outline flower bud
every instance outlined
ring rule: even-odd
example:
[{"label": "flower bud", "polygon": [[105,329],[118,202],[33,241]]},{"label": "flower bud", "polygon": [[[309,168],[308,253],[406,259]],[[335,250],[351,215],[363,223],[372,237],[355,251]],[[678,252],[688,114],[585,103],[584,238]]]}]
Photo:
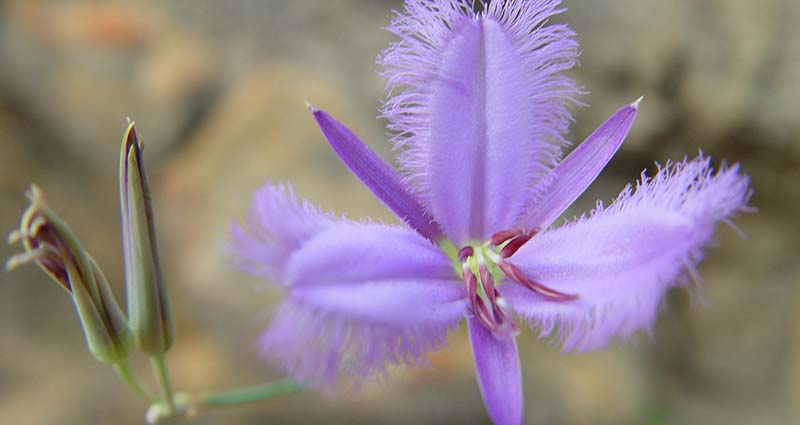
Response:
[{"label": "flower bud", "polygon": [[9,243],[22,242],[25,252],[11,257],[6,266],[9,271],[20,265],[35,262],[71,296],[77,310],[90,352],[99,360],[114,364],[128,356],[133,344],[133,338],[124,315],[115,299],[107,281],[99,267],[64,221],[45,203],[41,192],[36,186],[32,186],[29,196],[31,204],[22,217],[19,230],[13,232],[9,238]]},{"label": "flower bud", "polygon": [[124,260],[128,305],[129,322],[137,345],[143,352],[152,355],[162,354],[169,349],[174,339],[174,329],[169,301],[160,270],[149,186],[142,156],[142,147],[132,121],[128,127],[123,139],[120,160],[120,199]]}]

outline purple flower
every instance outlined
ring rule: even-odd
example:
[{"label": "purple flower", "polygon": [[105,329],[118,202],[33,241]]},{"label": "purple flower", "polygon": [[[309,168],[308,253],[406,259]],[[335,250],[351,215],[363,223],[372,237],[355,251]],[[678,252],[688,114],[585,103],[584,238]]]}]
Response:
[{"label": "purple flower", "polygon": [[425,365],[426,353],[444,345],[447,332],[466,318],[482,396],[491,419],[498,424],[520,424],[523,412],[521,377],[516,344],[517,318],[539,330],[542,336],[554,335],[567,350],[590,350],[653,325],[665,290],[686,283],[718,223],[744,210],[750,195],[748,179],[733,165],[714,172],[707,157],[663,165],[626,188],[609,207],[599,203],[592,212],[554,229],[550,226],[591,183],[616,152],[634,121],[640,102],[622,107],[562,161],[560,157],[571,116],[566,108],[575,103],[580,91],[562,72],[574,66],[579,50],[572,31],[564,24],[547,24],[548,19],[561,11],[556,0],[490,2],[482,12],[475,12],[470,2],[409,0],[388,29],[401,38],[380,57],[390,97],[382,109],[393,133],[403,177],[346,128],[322,110],[310,108],[326,137],[341,159],[405,225],[395,226],[337,218],[308,203],[299,201],[289,187],[268,185],[256,193],[246,230],[234,225],[234,253],[241,268],[278,284],[288,294],[259,342],[264,355],[281,362],[294,378],[316,384],[330,384],[343,375],[364,378],[383,372],[389,364]]}]

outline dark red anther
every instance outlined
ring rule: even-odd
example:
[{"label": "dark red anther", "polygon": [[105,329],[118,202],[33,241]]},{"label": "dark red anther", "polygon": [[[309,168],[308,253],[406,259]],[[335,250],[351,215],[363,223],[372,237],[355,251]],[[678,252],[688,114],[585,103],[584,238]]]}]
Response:
[{"label": "dark red anther", "polygon": [[477,297],[477,278],[471,271],[467,265],[463,265],[463,278],[468,296],[469,301],[474,304]]},{"label": "dark red anther", "polygon": [[484,291],[490,303],[491,310],[496,323],[500,327],[504,326],[503,324],[508,320],[503,310],[498,304],[497,300],[500,296],[500,294],[497,290],[494,284],[494,280],[493,276],[489,270],[485,265],[481,265],[480,269],[481,283],[482,281]]},{"label": "dark red anther", "polygon": [[491,245],[498,246],[522,233],[521,229],[509,229],[507,230],[503,230],[496,233],[491,236],[490,241]]},{"label": "dark red anther", "polygon": [[494,301],[496,294],[493,277],[491,273],[487,267],[482,264],[479,268],[480,275],[484,290],[485,290],[486,294],[492,302],[494,308]]},{"label": "dark red anther", "polygon": [[501,258],[507,258],[513,255],[521,247],[531,239],[538,231],[537,229],[530,230],[512,229],[500,231],[491,236],[490,243],[494,246],[499,246],[505,243],[506,244],[501,250],[499,254]]},{"label": "dark red anther", "polygon": [[458,251],[458,258],[459,262],[464,263],[466,260],[474,255],[474,248],[471,246],[465,246]]},{"label": "dark red anther", "polygon": [[533,230],[529,232],[527,231],[523,232],[516,237],[509,241],[502,249],[499,254],[501,258],[507,258],[513,255],[526,243],[537,233],[537,230]]},{"label": "dark red anther", "polygon": [[[472,314],[489,330],[498,338],[505,338],[518,334],[518,328],[512,317],[506,310],[508,306],[496,287],[490,266],[484,263],[484,258],[479,255],[476,261],[478,270],[473,269],[476,263],[469,260],[477,254],[474,246],[466,246],[458,250],[458,260],[461,264],[462,270],[462,276]],[[513,238],[520,236],[523,232],[515,230],[506,232],[506,236]],[[491,258],[497,258],[493,253]]]},{"label": "dark red anther", "polygon": [[493,331],[499,329],[498,323],[493,314],[490,308],[482,298],[478,298],[473,304],[473,309],[475,313],[478,317],[481,322],[489,329]]},{"label": "dark red anther", "polygon": [[526,288],[552,301],[569,301],[578,299],[578,295],[572,294],[566,294],[548,287],[540,283],[534,281],[525,276],[519,268],[505,261],[501,261],[498,266],[509,278]]}]

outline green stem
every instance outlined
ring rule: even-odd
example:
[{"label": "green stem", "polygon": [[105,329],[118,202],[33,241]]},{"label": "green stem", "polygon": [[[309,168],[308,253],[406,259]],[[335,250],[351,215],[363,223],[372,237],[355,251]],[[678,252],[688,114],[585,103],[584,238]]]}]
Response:
[{"label": "green stem", "polygon": [[269,400],[278,397],[295,393],[302,390],[302,386],[288,379],[284,379],[275,382],[232,390],[196,396],[191,397],[193,406],[199,409],[241,405],[246,404]]},{"label": "green stem", "polygon": [[174,412],[176,410],[173,392],[170,381],[167,365],[163,354],[159,354],[151,357],[151,364],[155,372],[157,380],[161,389],[163,400],[170,412]]},{"label": "green stem", "polygon": [[155,398],[139,381],[131,370],[130,366],[126,360],[119,361],[112,366],[115,371],[126,384],[138,395],[149,403],[153,402]]}]

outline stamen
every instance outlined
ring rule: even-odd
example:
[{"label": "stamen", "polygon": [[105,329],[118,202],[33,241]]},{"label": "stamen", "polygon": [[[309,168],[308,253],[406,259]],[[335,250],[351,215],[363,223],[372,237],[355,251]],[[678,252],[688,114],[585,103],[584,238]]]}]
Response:
[{"label": "stamen", "polygon": [[522,232],[518,229],[509,229],[507,230],[503,230],[498,232],[491,236],[490,241],[491,245],[498,246],[511,239],[517,236]]},{"label": "stamen", "polygon": [[503,335],[507,335],[518,331],[515,323],[509,317],[506,313],[507,304],[503,298],[501,297],[494,284],[494,279],[490,271],[485,265],[481,265],[479,270],[484,291],[490,305],[487,306],[491,315],[492,322],[490,323],[490,327],[496,334]]},{"label": "stamen", "polygon": [[526,243],[538,232],[534,230],[530,232],[524,232],[519,235],[507,243],[500,252],[500,256],[503,258],[507,258],[513,255]]},{"label": "stamen", "polygon": [[495,292],[494,281],[493,276],[485,265],[486,264],[480,264],[479,271],[484,290],[486,294],[490,300],[494,301],[496,290]]},{"label": "stamen", "polygon": [[580,298],[575,294],[566,294],[548,287],[542,284],[532,280],[525,276],[519,268],[505,261],[500,261],[497,266],[512,280],[526,288],[552,301],[570,301]]},{"label": "stamen", "polygon": [[[498,338],[504,338],[518,333],[518,329],[513,320],[507,312],[508,305],[501,297],[494,284],[494,278],[489,267],[485,263],[482,251],[476,251],[470,245],[459,250],[458,257],[462,264],[462,275],[472,312],[478,320]],[[477,268],[477,274],[474,269]]]},{"label": "stamen", "polygon": [[472,273],[468,264],[464,263],[462,266],[463,274],[463,278],[468,296],[469,301],[474,304],[477,297],[477,280],[476,276]]},{"label": "stamen", "polygon": [[474,304],[473,303],[473,308],[480,321],[488,328],[493,331],[497,328],[496,320],[494,316],[491,312],[484,299],[478,298]]},{"label": "stamen", "polygon": [[498,247],[505,244],[500,252],[500,258],[507,258],[511,256],[534,236],[539,231],[536,229],[531,230],[511,229],[500,231],[491,236],[490,243],[494,246]]},{"label": "stamen", "polygon": [[471,246],[466,246],[462,248],[461,248],[458,253],[458,258],[459,262],[464,263],[466,262],[468,258],[473,256],[474,254],[474,248]]}]

